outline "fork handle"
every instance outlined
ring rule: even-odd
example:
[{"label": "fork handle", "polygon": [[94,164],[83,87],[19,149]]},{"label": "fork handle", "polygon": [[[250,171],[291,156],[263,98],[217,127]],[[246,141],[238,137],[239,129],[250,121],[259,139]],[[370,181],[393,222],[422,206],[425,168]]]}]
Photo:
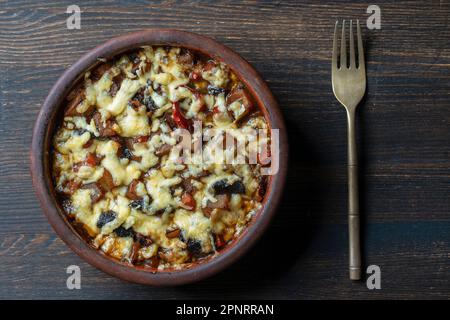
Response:
[{"label": "fork handle", "polygon": [[348,134],[348,195],[348,214],[349,236],[349,274],[351,280],[361,280],[361,260],[360,237],[360,222],[358,194],[358,165],[356,139],[355,118],[355,108],[351,110],[347,110]]}]

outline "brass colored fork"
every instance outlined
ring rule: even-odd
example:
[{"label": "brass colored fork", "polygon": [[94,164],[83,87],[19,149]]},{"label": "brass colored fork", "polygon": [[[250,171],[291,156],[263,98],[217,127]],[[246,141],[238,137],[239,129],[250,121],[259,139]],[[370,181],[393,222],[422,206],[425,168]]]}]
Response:
[{"label": "brass colored fork", "polygon": [[336,22],[334,34],[332,62],[332,83],[333,91],[337,99],[345,108],[347,113],[348,131],[348,203],[349,245],[349,265],[350,279],[358,281],[361,277],[361,260],[360,237],[360,222],[358,198],[358,169],[355,126],[355,112],[358,104],[364,95],[366,88],[366,78],[363,47],[359,21],[357,20],[357,37],[358,57],[356,58],[355,53],[352,23],[350,19],[349,46],[349,61],[347,61],[347,47],[345,33],[345,19],[342,24],[342,33],[341,38],[340,55],[338,49],[338,21]]}]

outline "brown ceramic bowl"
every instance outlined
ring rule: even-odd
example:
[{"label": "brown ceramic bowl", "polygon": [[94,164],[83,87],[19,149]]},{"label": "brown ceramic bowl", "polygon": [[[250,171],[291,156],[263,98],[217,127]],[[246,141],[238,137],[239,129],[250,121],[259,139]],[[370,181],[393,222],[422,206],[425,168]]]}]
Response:
[{"label": "brown ceramic bowl", "polygon": [[[224,269],[244,255],[266,230],[280,200],[287,170],[288,148],[285,126],[278,106],[269,88],[252,66],[232,50],[209,38],[188,32],[166,29],[153,29],[133,33],[114,38],[90,51],[64,72],[51,90],[44,103],[37,118],[33,134],[31,150],[31,170],[34,187],[47,218],[58,235],[69,247],[90,264],[118,278],[138,283],[154,285],[176,285],[194,282],[212,275]],[[92,247],[78,234],[67,220],[57,200],[51,177],[50,147],[55,127],[61,119],[64,99],[84,73],[98,64],[100,58],[108,59],[126,51],[137,48],[144,45],[170,45],[188,48],[202,53],[225,63],[233,70],[247,87],[265,116],[271,128],[279,129],[280,152],[278,173],[270,177],[268,186],[262,209],[257,213],[244,231],[217,255],[205,261],[196,263],[188,269],[155,271],[123,263],[105,255]]]}]

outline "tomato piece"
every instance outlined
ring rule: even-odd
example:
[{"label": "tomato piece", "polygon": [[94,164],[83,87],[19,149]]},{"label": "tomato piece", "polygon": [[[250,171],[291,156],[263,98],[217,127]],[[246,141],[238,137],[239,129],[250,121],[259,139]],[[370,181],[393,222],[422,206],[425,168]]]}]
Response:
[{"label": "tomato piece", "polygon": [[181,200],[184,205],[186,209],[191,210],[195,209],[196,203],[195,199],[194,198],[191,194],[185,192],[182,196],[181,199]]},{"label": "tomato piece", "polygon": [[89,153],[84,161],[87,166],[94,167],[98,164],[98,160],[96,156],[92,153]]},{"label": "tomato piece", "polygon": [[67,191],[68,189],[68,194],[70,194],[70,195],[74,194],[76,190],[78,190],[81,185],[81,183],[74,180],[70,180],[66,185]]},{"label": "tomato piece", "polygon": [[173,104],[173,108],[172,117],[177,127],[185,129],[191,131],[192,129],[192,122],[183,115],[181,111],[179,106],[179,102],[174,102]]},{"label": "tomato piece", "polygon": [[226,243],[222,235],[215,235],[215,245],[217,249],[219,249],[223,247]]},{"label": "tomato piece", "polygon": [[191,72],[190,76],[190,80],[194,81],[198,81],[202,79],[201,73],[193,71],[194,72]]}]

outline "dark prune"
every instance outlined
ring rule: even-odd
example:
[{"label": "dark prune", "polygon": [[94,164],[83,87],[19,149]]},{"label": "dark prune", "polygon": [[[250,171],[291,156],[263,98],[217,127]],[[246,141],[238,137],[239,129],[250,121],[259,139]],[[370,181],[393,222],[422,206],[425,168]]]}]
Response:
[{"label": "dark prune", "polygon": [[124,147],[124,149],[123,147],[120,154],[120,158],[124,158],[129,159],[133,158],[133,154],[132,153],[128,148]]},{"label": "dark prune", "polygon": [[134,200],[129,203],[129,207],[136,210],[141,210],[144,206],[144,200],[142,199],[138,199],[140,200]]},{"label": "dark prune", "polygon": [[139,63],[140,61],[140,59],[137,53],[130,53],[128,56],[129,60],[134,63]]},{"label": "dark prune", "polygon": [[199,240],[193,239],[189,239],[187,243],[187,249],[193,256],[197,256],[201,254],[202,252],[202,248],[201,243]]},{"label": "dark prune", "polygon": [[101,228],[106,224],[113,221],[116,217],[116,213],[115,212],[110,210],[111,211],[102,212],[100,215],[96,225],[97,225],[98,228]]},{"label": "dark prune", "polygon": [[115,234],[120,237],[132,237],[134,236],[134,232],[132,228],[126,229],[123,227],[121,226],[114,230],[114,232]]},{"label": "dark prune", "polygon": [[208,93],[211,95],[218,95],[222,93],[225,93],[225,89],[218,87],[216,87],[212,85],[208,85],[207,90],[208,88]]},{"label": "dark prune", "polygon": [[245,187],[243,183],[239,180],[235,182],[228,188],[229,192],[229,193],[240,194],[244,194],[245,192]]},{"label": "dark prune", "polygon": [[143,100],[143,103],[146,107],[148,111],[153,111],[157,109],[157,107],[154,101],[151,96],[145,96]]},{"label": "dark prune", "polygon": [[239,180],[230,185],[225,181],[227,180],[220,180],[216,182],[215,182],[212,187],[216,195],[221,194],[241,194],[245,193],[245,187],[243,183]]},{"label": "dark prune", "polygon": [[221,194],[226,193],[226,190],[229,185],[226,181],[227,180],[218,180],[220,181],[216,181],[212,186],[213,189],[215,194]]}]

